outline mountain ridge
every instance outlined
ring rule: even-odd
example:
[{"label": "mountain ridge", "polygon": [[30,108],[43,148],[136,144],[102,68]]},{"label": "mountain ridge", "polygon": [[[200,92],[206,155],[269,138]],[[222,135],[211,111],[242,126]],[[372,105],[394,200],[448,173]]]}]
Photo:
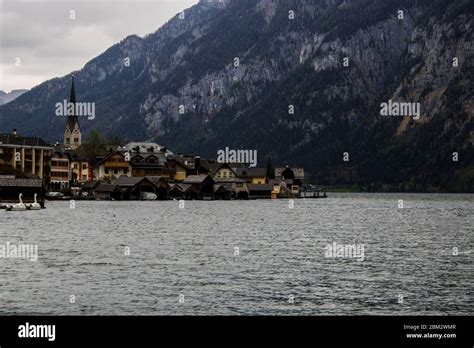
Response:
[{"label": "mountain ridge", "polygon": [[[143,37],[129,36],[87,63],[76,75],[76,89],[79,100],[96,102],[98,118],[94,122],[82,121],[83,130],[99,129],[108,135],[119,135],[126,140],[153,139],[176,151],[201,153],[206,156],[215,156],[216,151],[225,147],[257,149],[262,167],[269,158],[274,162],[305,167],[318,184],[356,184],[376,190],[386,185],[390,190],[453,191],[473,192],[474,186],[472,117],[474,108],[472,100],[472,5],[467,1],[389,1],[359,0],[350,2],[333,0],[303,1],[242,0],[219,3],[202,1],[184,12],[184,20],[178,14],[157,31]],[[47,81],[4,108],[0,107],[0,124],[26,131],[36,129],[49,140],[62,134],[63,122],[47,114],[54,102],[67,95],[69,80],[68,76]],[[422,113],[419,121],[411,118],[381,118],[380,104],[390,99],[420,102]],[[460,155],[458,163],[450,160],[454,151]],[[130,67],[124,66],[123,59],[130,58]],[[454,56],[458,59],[458,67],[452,67]],[[343,58],[349,58],[348,67],[343,66]],[[342,161],[346,151],[351,159]],[[292,104],[296,113],[287,113]],[[403,11],[403,19],[398,19],[399,11]]]},{"label": "mountain ridge", "polygon": [[25,89],[15,89],[17,90],[12,90],[9,92],[8,93],[2,90],[0,90],[0,105],[2,105],[10,102],[14,100],[29,90]]}]

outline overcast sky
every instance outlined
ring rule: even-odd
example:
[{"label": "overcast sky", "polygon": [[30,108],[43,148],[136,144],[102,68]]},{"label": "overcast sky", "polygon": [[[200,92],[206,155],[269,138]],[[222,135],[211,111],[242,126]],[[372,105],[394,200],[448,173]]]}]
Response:
[{"label": "overcast sky", "polygon": [[[61,76],[83,67],[87,62],[127,36],[133,34],[142,36],[155,31],[175,15],[198,2],[197,0],[31,0],[0,0],[0,90],[9,91],[15,89],[29,89],[51,78]],[[71,11],[75,11],[75,19],[70,19]],[[19,57],[20,66],[16,66],[18,62]]]}]

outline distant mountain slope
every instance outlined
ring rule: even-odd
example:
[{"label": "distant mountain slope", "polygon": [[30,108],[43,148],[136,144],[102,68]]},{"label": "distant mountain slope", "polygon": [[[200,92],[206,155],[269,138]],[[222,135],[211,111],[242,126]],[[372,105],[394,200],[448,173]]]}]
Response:
[{"label": "distant mountain slope", "polygon": [[[79,100],[96,102],[96,120],[81,119],[83,130],[99,129],[109,135],[118,135],[128,140],[153,139],[175,151],[194,152],[211,157],[226,146],[236,149],[258,149],[259,166],[270,156],[273,162],[304,166],[312,175],[312,179],[322,184],[358,184],[371,189],[474,191],[473,130],[473,6],[470,0],[285,0],[227,0],[223,2],[203,1],[185,12],[184,20],[177,16],[156,32],[144,38],[130,36],[88,63],[76,75],[76,90]],[[11,103],[0,108],[0,128],[16,128],[27,134],[39,134],[51,140],[61,139],[65,119],[54,116],[54,104],[67,97],[70,75],[45,82]],[[381,117],[380,104],[390,99],[421,104],[421,116],[416,121],[411,117]],[[130,67],[123,66],[125,57],[130,57]],[[453,161],[453,152],[458,154],[458,161]],[[347,67],[343,64],[345,56],[349,59]],[[346,151],[349,161],[342,161]],[[294,115],[288,112],[293,105]]]},{"label": "distant mountain slope", "polygon": [[12,101],[21,95],[28,91],[29,90],[24,89],[20,89],[18,90],[12,90],[11,92],[7,93],[4,91],[0,90],[0,105],[2,105]]}]

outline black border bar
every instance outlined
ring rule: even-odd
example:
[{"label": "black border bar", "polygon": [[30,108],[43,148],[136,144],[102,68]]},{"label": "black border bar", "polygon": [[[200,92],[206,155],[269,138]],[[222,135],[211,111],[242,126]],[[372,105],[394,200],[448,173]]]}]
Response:
[{"label": "black border bar", "polygon": [[[165,316],[2,316],[0,320],[0,348],[22,346],[95,345],[123,345],[134,346],[151,344],[195,346],[200,345],[278,345],[293,346],[297,345],[348,346],[366,345],[403,346],[428,346],[473,347],[474,339],[473,330],[474,324],[471,316],[342,316],[295,317],[285,316],[280,317],[248,316],[235,317],[225,316]],[[55,341],[51,342],[46,338],[18,338],[19,326],[27,323],[37,325],[55,325]],[[407,338],[407,333],[436,334],[456,334],[456,338]],[[416,332],[406,327],[417,327]]]}]

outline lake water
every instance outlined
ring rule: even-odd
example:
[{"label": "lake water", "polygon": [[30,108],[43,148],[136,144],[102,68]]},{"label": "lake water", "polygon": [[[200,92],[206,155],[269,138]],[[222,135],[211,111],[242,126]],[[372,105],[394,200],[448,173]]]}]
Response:
[{"label": "lake water", "polygon": [[[0,211],[0,244],[34,244],[38,246],[37,262],[19,258],[0,258],[0,314],[91,315],[343,315],[383,314],[404,315],[474,314],[474,195],[402,194],[352,194],[331,194],[327,200],[295,200],[292,210],[288,200],[230,201],[186,201],[184,209],[179,209],[179,202],[107,202],[77,201],[73,210],[67,202],[47,202],[47,210],[16,212]],[[363,245],[364,260],[347,257],[326,257],[326,246],[334,243]],[[403,200],[403,209],[398,208],[399,199]]]}]

